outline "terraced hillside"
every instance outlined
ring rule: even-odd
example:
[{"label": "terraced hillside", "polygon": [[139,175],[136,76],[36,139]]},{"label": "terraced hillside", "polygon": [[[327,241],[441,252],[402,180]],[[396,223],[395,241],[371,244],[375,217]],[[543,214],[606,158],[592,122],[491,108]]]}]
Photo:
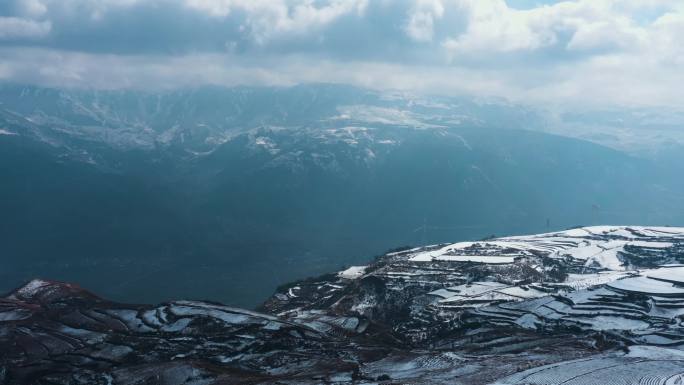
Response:
[{"label": "terraced hillside", "polygon": [[684,378],[684,228],[592,227],[553,233],[432,246],[389,253],[365,266],[353,266],[339,272],[282,286],[256,313],[204,301],[175,301],[156,306],[112,303],[73,285],[36,279],[0,299],[0,384],[278,384],[361,383],[394,384],[415,383],[456,384],[679,384]]}]

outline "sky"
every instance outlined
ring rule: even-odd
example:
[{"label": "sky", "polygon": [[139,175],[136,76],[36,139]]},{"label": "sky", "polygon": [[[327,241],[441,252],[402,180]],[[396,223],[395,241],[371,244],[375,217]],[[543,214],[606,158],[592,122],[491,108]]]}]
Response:
[{"label": "sky", "polygon": [[45,86],[108,89],[169,89],[207,85],[290,85],[314,82],[342,83],[375,89],[446,95],[472,95],[504,98],[517,102],[576,105],[659,106],[675,107],[684,105],[684,0],[576,0],[570,1],[504,0],[1,0],[0,5],[0,80]]}]

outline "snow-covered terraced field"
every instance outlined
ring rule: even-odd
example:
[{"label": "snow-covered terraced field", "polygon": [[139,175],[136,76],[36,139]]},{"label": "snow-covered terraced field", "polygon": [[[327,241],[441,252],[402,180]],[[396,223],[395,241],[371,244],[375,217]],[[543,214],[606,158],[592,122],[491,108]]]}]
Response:
[{"label": "snow-covered terraced field", "polygon": [[389,253],[363,266],[353,266],[339,272],[284,285],[256,312],[200,301],[173,301],[156,306],[110,303],[74,285],[40,280],[32,281],[0,299],[0,384],[137,385],[148,383],[167,385],[371,383],[376,384],[414,383],[479,385],[484,384],[635,384],[684,385],[684,229],[606,226],[575,229],[553,233],[421,247]]},{"label": "snow-covered terraced field", "polygon": [[647,277],[655,280],[659,280],[672,283],[678,285],[684,285],[684,267],[678,266],[665,266],[667,267],[651,271],[646,274]]},{"label": "snow-covered terraced field", "polygon": [[[678,287],[672,283],[651,278],[650,276],[641,276],[614,281],[609,283],[606,285],[612,289],[626,292],[637,293],[648,295],[668,297],[684,297],[684,287]],[[663,270],[670,270],[666,268],[663,268]]]},{"label": "snow-covered terraced field", "polygon": [[428,295],[434,296],[440,298],[436,305],[442,308],[465,307],[473,307],[484,306],[499,302],[517,301],[549,295],[548,293],[528,286],[517,286],[485,281],[486,282],[478,282],[441,289],[428,293]]},{"label": "snow-covered terraced field", "polygon": [[667,385],[682,384],[684,380],[684,357],[654,357],[600,356],[570,361],[544,366],[515,374],[496,382],[495,385],[599,385],[627,385],[631,384],[648,385]]},{"label": "snow-covered terraced field", "polygon": [[[203,360],[214,365],[227,364],[239,360],[244,367],[258,367],[263,364],[264,357],[254,356],[253,362],[246,356],[264,351],[279,351],[289,346],[298,348],[299,352],[284,350],[278,359],[287,361],[290,354],[297,355],[312,348],[323,360],[322,345],[335,341],[338,336],[353,334],[362,326],[360,320],[354,317],[330,317],[323,315],[315,319],[302,318],[301,323],[266,314],[200,301],[175,301],[157,306],[123,305],[105,301],[73,285],[41,280],[34,280],[0,300],[0,384],[54,383],[93,384],[120,383],[131,383],[124,379],[134,375],[129,372],[113,373],[105,372],[89,377],[79,373],[77,381],[69,376],[69,371],[88,370],[104,365],[115,367],[131,362],[141,365],[148,365],[153,372],[163,373],[164,369],[157,366],[159,362]],[[178,383],[194,383],[204,375],[202,370],[194,369]],[[49,382],[32,382],[37,373],[53,373]],[[2,366],[14,361],[12,367]],[[22,316],[7,317],[8,313]]]},{"label": "snow-covered terraced field", "polygon": [[536,299],[513,301],[482,307],[474,308],[469,312],[470,322],[500,325],[517,325],[525,328],[537,330],[573,327],[589,331],[608,331],[618,334],[624,339],[636,342],[646,341],[655,345],[671,345],[684,344],[684,329],[679,324],[684,317],[684,287],[678,287],[672,283],[649,277],[667,277],[671,280],[679,281],[684,270],[678,267],[664,267],[659,269],[648,270],[632,273],[637,275],[614,280],[598,286],[580,290],[560,291],[551,296],[540,296]]},{"label": "snow-covered terraced field", "polygon": [[[302,298],[268,303],[278,308],[305,310],[335,305],[351,312],[372,318],[382,317],[384,322],[394,322],[394,329],[414,341],[422,341],[447,332],[452,324],[469,325],[484,324],[498,328],[507,327],[529,330],[542,330],[570,328],[587,331],[615,332],[632,341],[668,345],[679,343],[682,337],[677,319],[683,315],[684,302],[679,298],[684,289],[676,284],[684,281],[684,228],[623,226],[596,226],[543,234],[507,237],[475,242],[463,242],[410,249],[388,254],[375,264],[347,269],[339,274],[341,281],[326,284],[339,286],[322,297],[318,295],[323,284],[309,285],[303,297],[310,300],[304,306],[290,307]],[[404,305],[411,316],[393,321],[396,308],[384,308],[387,303]],[[359,288],[348,294],[350,286]]]},{"label": "snow-covered terraced field", "polygon": [[[684,240],[684,228],[664,227],[641,227],[598,226],[581,228],[558,232],[526,236],[517,236],[477,242],[460,242],[433,250],[420,252],[410,257],[411,261],[421,262],[438,261],[493,263],[514,263],[515,258],[543,256],[556,259],[569,258],[580,261],[588,268],[600,268],[614,270],[629,270],[633,264],[628,257],[652,259],[671,259],[677,261],[684,257],[681,252],[677,255],[668,257],[669,251],[676,250]],[[639,250],[647,251],[640,255]],[[660,265],[667,262],[658,261]]]}]

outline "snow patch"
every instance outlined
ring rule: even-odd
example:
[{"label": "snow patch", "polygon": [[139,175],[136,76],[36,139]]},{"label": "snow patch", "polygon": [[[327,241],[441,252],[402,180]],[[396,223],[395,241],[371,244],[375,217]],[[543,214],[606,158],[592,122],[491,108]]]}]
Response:
[{"label": "snow patch", "polygon": [[5,129],[0,128],[0,135],[17,136],[18,134],[7,130]]},{"label": "snow patch", "polygon": [[366,270],[369,266],[352,266],[347,269],[338,273],[338,276],[342,278],[349,279],[356,279],[364,275]]},{"label": "snow patch", "polygon": [[509,264],[515,261],[515,256],[498,256],[476,255],[443,255],[438,252],[424,252],[426,253],[421,253],[411,258],[411,261],[419,262],[442,261],[465,262],[472,262],[490,264]]},{"label": "snow patch", "polygon": [[609,283],[607,285],[612,288],[617,290],[647,294],[665,296],[684,296],[684,288],[680,288],[676,287],[671,283],[649,278],[641,276],[640,277],[628,278]]},{"label": "snow patch", "polygon": [[25,285],[19,289],[16,293],[24,297],[32,297],[36,295],[41,289],[51,284],[46,281],[39,279],[33,279]]},{"label": "snow patch", "polygon": [[676,284],[684,284],[684,267],[664,267],[650,272],[645,275],[649,278],[669,282]]},{"label": "snow patch", "polygon": [[629,351],[627,357],[641,358],[656,359],[675,359],[684,360],[684,351],[676,349],[653,346],[643,345],[636,345],[629,347]]}]

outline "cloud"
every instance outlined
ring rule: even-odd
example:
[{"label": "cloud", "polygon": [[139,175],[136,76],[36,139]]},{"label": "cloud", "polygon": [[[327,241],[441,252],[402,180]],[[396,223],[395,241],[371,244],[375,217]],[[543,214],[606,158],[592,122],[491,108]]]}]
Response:
[{"label": "cloud", "polygon": [[406,26],[406,32],[410,38],[416,41],[433,41],[434,27],[435,22],[443,17],[444,13],[444,6],[440,0],[418,0],[409,13],[409,20]]},{"label": "cloud", "polygon": [[340,82],[372,87],[436,93],[477,93],[536,103],[584,103],[654,105],[683,105],[684,97],[678,86],[684,72],[684,48],[679,42],[684,34],[684,3],[677,0],[197,0],[7,0],[0,3],[0,75],[4,80],[72,87],[182,87],[203,84],[293,84],[312,81]]},{"label": "cloud", "polygon": [[483,52],[501,52],[530,51],[549,46],[558,42],[554,24],[544,20],[549,16],[546,8],[535,9],[531,11],[522,11],[509,8],[503,0],[497,1],[486,1],[460,1],[458,5],[468,14],[468,26],[466,32],[456,37],[448,38],[443,42],[443,46],[449,51],[452,56],[479,54]]},{"label": "cloud", "polygon": [[17,3],[17,7],[19,12],[24,15],[31,17],[40,17],[44,16],[47,12],[47,6],[40,0],[24,0]]},{"label": "cloud", "polygon": [[[649,26],[640,25],[633,15],[625,11],[635,12],[644,9],[626,1],[601,0],[587,1],[569,1],[523,10],[510,8],[504,0],[463,0],[456,3],[468,13],[468,26],[466,32],[456,37],[447,38],[443,44],[452,56],[503,53],[534,52],[551,50],[556,53],[564,51],[578,52],[583,51],[625,49],[636,48],[645,41]],[[563,54],[557,58],[564,59]]]},{"label": "cloud", "polygon": [[71,87],[83,87],[85,80],[89,88],[104,89],[163,89],[209,85],[233,86],[240,85],[267,85],[288,86],[301,83],[324,82],[346,83],[379,90],[386,89],[389,83],[392,89],[422,92],[436,91],[443,92],[461,92],[473,94],[513,93],[501,78],[470,69],[448,67],[422,66],[418,67],[389,63],[357,61],[343,63],[333,60],[295,55],[284,56],[278,55],[261,56],[258,60],[243,56],[211,53],[179,56],[113,55],[68,52],[35,48],[0,48],[0,56],[6,57],[5,70],[0,73],[0,79],[38,83],[50,86]]},{"label": "cloud", "polygon": [[292,5],[283,0],[185,0],[185,5],[193,9],[205,12],[213,17],[225,18],[232,12],[240,12],[245,16],[240,25],[240,30],[250,34],[254,41],[261,44],[281,34],[303,34],[324,27],[343,16],[351,14],[362,15],[367,5],[367,0],[333,0],[326,4],[318,5],[311,1],[305,1]]},{"label": "cloud", "polygon": [[51,23],[48,21],[39,22],[32,20],[15,17],[0,17],[0,40],[7,39],[30,39],[41,38],[47,36],[51,29]]}]

